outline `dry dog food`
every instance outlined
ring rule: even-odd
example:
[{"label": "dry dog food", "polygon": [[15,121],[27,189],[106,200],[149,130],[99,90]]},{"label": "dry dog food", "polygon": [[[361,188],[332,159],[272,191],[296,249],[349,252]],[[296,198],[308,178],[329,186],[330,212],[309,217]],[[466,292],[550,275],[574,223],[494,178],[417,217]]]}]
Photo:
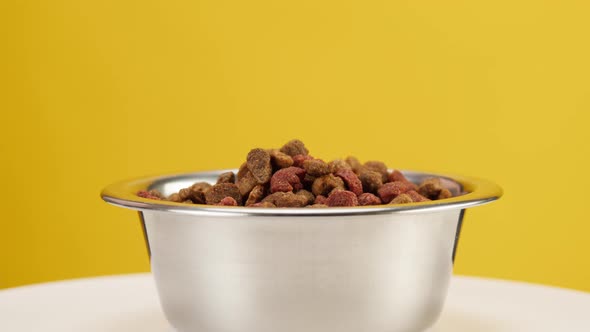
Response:
[{"label": "dry dog food", "polygon": [[201,204],[225,206],[270,207],[310,207],[314,208],[364,206],[388,204],[402,204],[450,198],[454,195],[444,187],[440,178],[429,178],[418,184],[412,183],[398,169],[390,172],[386,164],[380,161],[369,161],[362,163],[354,157],[327,162],[309,155],[309,151],[301,141],[296,139],[290,141],[279,149],[267,149],[255,148],[248,153],[245,161],[240,167],[237,173],[229,172],[222,173],[214,185],[204,182],[198,182],[167,197],[156,190],[141,191],[136,194],[144,198],[190,204]]}]

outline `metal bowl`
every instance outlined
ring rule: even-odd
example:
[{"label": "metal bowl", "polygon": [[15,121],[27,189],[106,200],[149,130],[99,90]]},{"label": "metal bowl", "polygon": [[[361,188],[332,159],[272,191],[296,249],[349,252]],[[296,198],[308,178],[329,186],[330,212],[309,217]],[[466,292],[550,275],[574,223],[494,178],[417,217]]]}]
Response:
[{"label": "metal bowl", "polygon": [[256,208],[191,205],[145,199],[134,195],[140,189],[158,189],[167,195],[198,181],[214,182],[222,171],[218,171],[138,179],[110,185],[102,191],[102,199],[115,205],[138,210],[151,259],[151,264],[164,314],[178,332],[404,332],[423,331],[434,323],[441,312],[452,271],[454,254],[465,209],[498,199],[503,192],[497,185],[480,179],[413,172],[403,172],[413,183],[435,176],[444,178],[444,185],[458,196],[440,201],[367,207],[311,209],[307,208]]}]

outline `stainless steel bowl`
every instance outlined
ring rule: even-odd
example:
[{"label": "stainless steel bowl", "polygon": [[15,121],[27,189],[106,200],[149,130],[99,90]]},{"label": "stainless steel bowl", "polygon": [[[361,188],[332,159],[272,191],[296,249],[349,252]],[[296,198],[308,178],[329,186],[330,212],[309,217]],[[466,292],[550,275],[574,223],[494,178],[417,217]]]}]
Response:
[{"label": "stainless steel bowl", "polygon": [[[139,210],[151,259],[151,264],[164,313],[178,332],[402,332],[423,331],[434,323],[441,312],[452,270],[454,253],[465,208],[487,203],[501,197],[502,191],[498,186],[485,180],[463,177],[445,177],[444,185],[459,196],[442,201],[369,207],[310,209],[306,208],[278,208],[274,209],[193,205],[148,200],[134,195],[140,189],[158,189],[167,195],[198,181],[214,181],[224,170],[126,181],[111,185],[102,192],[103,200],[118,206]],[[404,172],[411,181],[418,182],[423,178],[442,175],[412,172]]]}]

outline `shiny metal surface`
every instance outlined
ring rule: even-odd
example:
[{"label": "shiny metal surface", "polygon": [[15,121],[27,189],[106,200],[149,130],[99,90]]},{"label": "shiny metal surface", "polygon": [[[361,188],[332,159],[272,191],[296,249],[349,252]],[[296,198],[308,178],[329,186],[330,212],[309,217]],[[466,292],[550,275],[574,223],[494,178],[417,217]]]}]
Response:
[{"label": "shiny metal surface", "polygon": [[[398,206],[374,208],[280,209],[256,209],[265,211],[250,213],[248,208],[197,208],[194,213],[172,207],[143,209],[129,202],[129,197],[120,198],[109,196],[105,200],[141,211],[151,254],[151,264],[163,309],[170,323],[180,332],[412,332],[423,331],[434,323],[441,311],[452,271],[453,249],[465,201],[452,204],[434,204],[405,209]],[[168,194],[182,185],[176,176],[149,183],[146,187],[158,187]],[[470,201],[470,205],[481,204],[500,197],[501,189],[492,196]],[[460,191],[460,185],[449,180],[448,186]],[[187,179],[191,183],[201,179],[193,174]],[[214,179],[213,175],[206,173],[203,178]],[[315,210],[312,214],[300,213]]]}]

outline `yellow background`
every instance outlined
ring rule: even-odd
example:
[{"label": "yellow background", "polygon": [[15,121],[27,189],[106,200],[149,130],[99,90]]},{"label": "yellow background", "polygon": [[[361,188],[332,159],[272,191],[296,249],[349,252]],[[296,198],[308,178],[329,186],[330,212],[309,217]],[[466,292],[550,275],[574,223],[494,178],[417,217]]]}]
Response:
[{"label": "yellow background", "polygon": [[590,213],[588,209],[590,121],[590,6],[584,1],[71,1],[25,1],[17,5],[3,4],[2,87],[0,137],[1,151],[0,288],[59,279],[149,270],[149,265],[136,213],[104,204],[99,197],[100,189],[114,181],[142,175],[238,166],[252,146],[275,147],[296,136],[305,141],[313,154],[326,159],[354,154],[363,159],[383,159],[393,168],[430,170],[484,177],[503,185],[505,195],[501,201],[468,211],[455,269],[456,273],[531,281],[590,291]]}]

